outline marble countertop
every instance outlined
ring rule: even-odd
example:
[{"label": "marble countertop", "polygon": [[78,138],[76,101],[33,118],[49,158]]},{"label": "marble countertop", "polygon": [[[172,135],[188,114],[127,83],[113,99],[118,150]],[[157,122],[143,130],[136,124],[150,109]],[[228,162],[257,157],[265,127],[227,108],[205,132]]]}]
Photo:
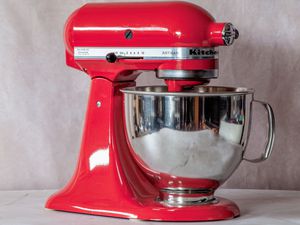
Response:
[{"label": "marble countertop", "polygon": [[[153,224],[157,225],[162,224],[175,224],[170,222],[157,222],[134,220],[121,219],[72,213],[68,213],[44,209],[44,204],[47,198],[55,190],[29,190],[27,191],[0,191],[0,224],[3,225],[85,225],[102,225],[121,224],[144,224],[146,225]],[[300,224],[300,191],[257,190],[225,189],[217,190],[217,196],[225,197],[235,201],[239,205],[241,212],[241,216],[232,220],[211,222],[207,223],[199,222],[187,223],[176,223],[176,225],[187,224],[207,224],[212,225],[216,224],[220,225],[251,224],[281,225],[294,224]]]}]

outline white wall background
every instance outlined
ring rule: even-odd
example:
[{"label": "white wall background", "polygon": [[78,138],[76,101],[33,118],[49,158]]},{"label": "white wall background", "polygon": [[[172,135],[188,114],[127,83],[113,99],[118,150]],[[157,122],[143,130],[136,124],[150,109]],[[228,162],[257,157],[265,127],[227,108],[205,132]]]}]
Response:
[{"label": "white wall background", "polygon": [[[63,26],[66,19],[71,12],[86,2],[82,0],[0,0],[0,190],[15,189],[35,189],[58,188],[64,185],[72,174],[76,163],[89,87],[89,79],[85,74],[67,67],[65,63],[63,40]],[[191,1],[204,7],[219,21],[230,21],[240,30],[240,38],[232,47],[220,49],[220,78],[211,84],[254,87],[256,91],[256,98],[269,102],[274,108],[277,119],[277,135],[273,155],[267,162],[259,164],[243,163],[225,185],[226,187],[247,188],[300,189],[300,114],[300,0],[201,0]],[[265,135],[264,126],[265,116],[260,108],[255,108],[254,125],[248,150],[251,155],[261,154]],[[153,75],[148,73],[139,79],[139,84],[157,83]]]}]

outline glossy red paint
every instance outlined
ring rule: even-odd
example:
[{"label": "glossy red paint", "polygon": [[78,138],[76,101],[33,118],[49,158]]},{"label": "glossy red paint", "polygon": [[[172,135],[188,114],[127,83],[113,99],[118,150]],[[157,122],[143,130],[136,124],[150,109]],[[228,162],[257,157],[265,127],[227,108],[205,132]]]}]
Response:
[{"label": "glossy red paint", "polygon": [[222,31],[224,27],[225,23],[212,23],[209,28],[209,42],[213,45],[219,46],[224,44],[224,42],[222,38]]},{"label": "glossy red paint", "polygon": [[[109,47],[114,46],[124,47],[128,46],[135,47],[163,47],[167,46],[180,47],[206,47],[224,44],[218,44],[210,43],[211,35],[220,31],[213,29],[223,29],[223,27],[211,27],[215,22],[214,18],[206,11],[202,8],[194,4],[180,1],[176,2],[172,1],[165,2],[140,2],[128,3],[124,2],[112,3],[102,3],[86,4],[71,15],[67,21],[65,30],[66,44],[67,51],[72,53],[74,45],[77,46],[105,46]],[[124,39],[124,31],[132,29],[134,38],[128,39]]]},{"label": "glossy red paint", "polygon": [[[217,203],[198,206],[176,207],[167,207],[163,205],[156,200],[159,195],[158,190],[145,175],[142,170],[138,167],[133,159],[128,146],[125,135],[123,113],[123,101],[120,89],[127,86],[135,85],[131,82],[125,83],[113,83],[104,78],[94,78],[92,82],[86,117],[84,132],[77,169],[73,177],[67,186],[60,191],[49,198],[46,204],[46,208],[65,211],[126,218],[134,218],[144,220],[185,221],[199,221],[229,219],[233,218],[239,215],[239,209],[233,202],[219,197]],[[207,180],[202,183],[200,180],[201,185],[209,184],[209,188],[215,188],[219,185],[216,182]],[[100,100],[101,106],[97,104]]]},{"label": "glossy red paint", "polygon": [[189,87],[197,85],[201,85],[206,84],[206,80],[201,81],[183,80],[165,80],[165,82],[168,87],[168,91],[171,92],[181,92],[185,87]]},{"label": "glossy red paint", "polygon": [[[221,34],[225,23],[215,23],[214,18],[207,12],[199,6],[185,2],[137,2],[135,3],[103,3],[87,4],[82,7],[73,13],[66,22],[65,31],[65,39],[67,64],[72,67],[82,70],[92,77],[102,76],[101,74],[105,73],[105,77],[113,81],[126,80],[131,80],[135,77],[129,76],[122,76],[124,71],[167,69],[181,69],[190,70],[213,69],[218,68],[218,60],[214,59],[188,60],[121,60],[117,63],[113,64],[109,63],[105,60],[89,60],[74,60],[74,47],[165,47],[212,47],[224,45]],[[126,30],[131,30],[134,38],[128,39],[124,37]]]},{"label": "glossy red paint", "polygon": [[[220,198],[214,203],[204,205],[180,207],[165,206],[158,201],[159,189],[166,186],[170,180],[175,184],[180,181],[190,186],[209,188],[213,191],[219,186],[218,182],[211,180],[189,179],[177,177],[168,177],[164,174],[152,174],[142,168],[131,153],[130,146],[126,138],[124,116],[122,88],[135,85],[135,80],[142,70],[156,70],[160,69],[183,70],[217,69],[218,63],[217,59],[173,60],[120,59],[111,64],[104,59],[95,59],[83,60],[74,58],[74,47],[173,47],[210,47],[222,45],[217,34],[223,29],[222,25],[214,26],[215,23],[213,17],[200,7],[189,3],[181,2],[150,2],[146,3],[107,3],[87,4],[73,13],[68,19],[65,28],[66,62],[70,66],[83,71],[92,77],[90,95],[86,115],[81,148],[77,168],[70,182],[60,191],[51,196],[45,206],[50,209],[82,213],[127,218],[135,218],[143,220],[180,221],[200,221],[230,219],[239,215],[239,209],[233,202]],[[124,39],[124,32],[128,29],[132,30],[134,39]],[[178,85],[182,84],[186,85],[186,81],[179,81]],[[173,88],[178,88],[173,80]],[[196,83],[189,81],[190,86]]]}]

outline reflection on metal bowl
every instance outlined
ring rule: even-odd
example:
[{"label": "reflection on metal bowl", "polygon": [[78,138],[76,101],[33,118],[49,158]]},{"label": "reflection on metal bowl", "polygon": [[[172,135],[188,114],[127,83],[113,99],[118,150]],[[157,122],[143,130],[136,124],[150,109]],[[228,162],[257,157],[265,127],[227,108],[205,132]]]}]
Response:
[{"label": "reflection on metal bowl", "polygon": [[[216,87],[200,86],[180,92],[167,92],[167,88],[163,86],[154,86],[152,87],[133,87],[122,90],[125,94],[125,115],[127,136],[131,148],[131,152],[137,163],[153,182],[161,190],[163,198],[169,199],[171,193],[172,197],[167,203],[179,201],[174,196],[175,191],[190,190],[190,194],[195,190],[205,197],[209,195],[233,173],[242,160],[249,136],[251,112],[251,104],[253,100],[253,90],[244,88]],[[201,198],[198,202],[203,202]],[[170,194],[166,196],[166,192]],[[188,197],[183,194],[181,196]]]}]

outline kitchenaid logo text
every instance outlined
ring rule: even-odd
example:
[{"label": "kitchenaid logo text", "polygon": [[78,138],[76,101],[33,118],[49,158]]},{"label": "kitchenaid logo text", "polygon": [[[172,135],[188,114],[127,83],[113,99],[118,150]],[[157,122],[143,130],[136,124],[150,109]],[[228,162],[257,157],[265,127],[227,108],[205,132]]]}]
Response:
[{"label": "kitchenaid logo text", "polygon": [[195,48],[193,49],[189,49],[189,55],[194,56],[212,57],[216,55],[217,53],[218,52],[212,49],[199,49]]}]

